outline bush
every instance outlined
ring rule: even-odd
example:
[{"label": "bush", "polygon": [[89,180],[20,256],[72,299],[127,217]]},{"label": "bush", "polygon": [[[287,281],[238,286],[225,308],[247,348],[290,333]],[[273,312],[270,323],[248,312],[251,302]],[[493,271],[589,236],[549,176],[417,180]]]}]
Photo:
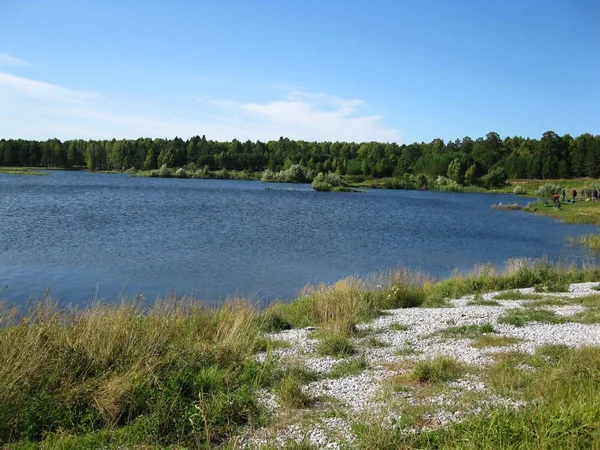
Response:
[{"label": "bush", "polygon": [[328,172],[327,174],[320,172],[314,179],[312,183],[312,189],[319,191],[331,191],[336,189],[334,188],[340,188],[344,187],[344,183],[342,181],[340,177],[337,173]]},{"label": "bush", "polygon": [[499,188],[505,186],[508,178],[503,168],[494,169],[486,175],[482,176],[479,181],[480,184],[487,189]]},{"label": "bush", "polygon": [[172,171],[168,168],[166,164],[164,164],[158,169],[157,174],[157,176],[167,178],[172,176]]},{"label": "bush", "polygon": [[527,193],[524,187],[520,185],[516,185],[513,189],[513,194],[522,195],[528,194]]},{"label": "bush", "polygon": [[545,183],[538,188],[537,193],[540,197],[546,199],[550,199],[556,194],[560,194],[562,190],[562,187],[556,184],[550,183]]},{"label": "bush", "polygon": [[270,182],[281,182],[298,183],[302,183],[306,182],[309,178],[306,173],[304,168],[298,164],[295,164],[288,168],[288,169],[277,172],[268,169],[264,171],[261,177],[261,181]]}]

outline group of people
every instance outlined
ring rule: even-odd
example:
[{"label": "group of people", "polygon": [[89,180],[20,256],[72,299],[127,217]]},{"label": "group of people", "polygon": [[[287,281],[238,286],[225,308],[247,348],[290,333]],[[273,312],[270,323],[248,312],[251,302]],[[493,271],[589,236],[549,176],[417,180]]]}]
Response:
[{"label": "group of people", "polygon": [[[592,195],[591,201],[595,201],[599,199],[600,193],[597,189],[593,189],[591,192],[591,197]],[[554,206],[560,208],[560,197],[558,193],[557,193],[553,195]],[[576,201],[578,193],[576,189],[572,189],[572,202]],[[567,200],[566,191],[564,188],[562,191],[562,202],[566,202]]]}]

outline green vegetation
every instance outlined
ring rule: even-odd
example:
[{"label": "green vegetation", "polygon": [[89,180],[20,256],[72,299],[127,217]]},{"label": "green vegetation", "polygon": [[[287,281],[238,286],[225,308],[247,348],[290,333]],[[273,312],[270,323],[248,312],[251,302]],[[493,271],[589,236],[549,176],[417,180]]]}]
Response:
[{"label": "green vegetation", "polygon": [[[334,173],[344,178],[347,185],[358,186],[368,180],[372,180],[371,187],[402,189],[436,189],[446,191],[470,191],[483,189],[504,188],[508,179],[522,179],[527,177],[539,179],[586,177],[598,178],[600,174],[600,137],[585,133],[575,138],[568,135],[560,136],[552,131],[546,131],[540,139],[517,137],[502,138],[495,132],[487,133],[485,137],[474,139],[468,137],[446,142],[441,139],[426,142],[407,144],[368,142],[320,142],[296,141],[284,138],[267,142],[238,141],[220,142],[196,136],[187,140],[142,138],[134,140],[109,140],[95,141],[73,140],[62,142],[57,139],[39,141],[0,139],[0,164],[11,167],[42,167],[85,168],[96,171],[145,171],[145,175],[191,177],[228,177],[234,174],[245,177],[263,178],[267,181],[285,181],[300,182],[304,176],[308,182],[318,174]],[[528,193],[537,191],[526,186]]]},{"label": "green vegetation", "polygon": [[48,175],[39,171],[24,167],[0,167],[0,173],[8,174],[13,175],[26,175],[43,176]]},{"label": "green vegetation", "polygon": [[427,383],[438,383],[456,379],[462,375],[465,371],[464,365],[451,358],[444,357],[440,357],[429,361],[418,361],[414,366],[411,373],[412,378],[418,382]]},{"label": "green vegetation", "polygon": [[345,336],[334,334],[330,334],[324,336],[320,341],[317,348],[318,354],[322,356],[330,356],[340,358],[351,356],[356,353],[356,349],[350,340]]},{"label": "green vegetation", "polygon": [[511,337],[491,334],[488,334],[477,337],[472,341],[471,346],[476,348],[493,347],[501,347],[510,345],[519,342],[519,339]]},{"label": "green vegetation", "polygon": [[225,440],[241,426],[260,422],[264,414],[253,396],[254,388],[267,387],[272,379],[270,364],[259,364],[252,357],[257,345],[259,335],[257,312],[246,303],[229,303],[217,311],[211,311],[195,302],[166,299],[150,305],[135,302],[91,306],[83,310],[61,309],[46,301],[37,304],[18,320],[12,311],[3,311],[0,343],[0,442],[55,440],[86,436],[94,446],[102,444],[165,446],[174,444],[208,448]]},{"label": "green vegetation", "polygon": [[558,323],[563,323],[567,321],[566,319],[549,310],[530,308],[525,309],[512,309],[508,311],[498,319],[498,323],[507,324],[519,327],[523,326],[527,323],[531,322]]},{"label": "green vegetation", "polygon": [[368,368],[368,364],[363,354],[360,357],[340,362],[326,375],[330,378],[339,378],[351,376],[359,374]]},{"label": "green vegetation", "polygon": [[282,406],[288,408],[306,408],[311,406],[314,400],[303,391],[302,386],[307,382],[316,380],[316,375],[307,371],[299,365],[293,365],[281,372],[276,374],[278,379],[274,384],[273,390]]},{"label": "green vegetation", "polygon": [[456,338],[474,338],[479,337],[485,334],[495,333],[493,326],[489,323],[481,325],[468,325],[456,326],[442,329],[432,334],[435,336],[440,336]]},{"label": "green vegetation", "polygon": [[[539,349],[534,356],[519,354],[504,354],[503,358],[484,372],[484,379],[498,394],[513,396],[524,402],[519,408],[498,406],[454,425],[432,430],[423,430],[418,420],[413,420],[417,429],[417,433],[405,433],[402,427],[391,427],[383,425],[381,420],[358,421],[352,426],[358,437],[358,447],[364,449],[411,449],[415,448],[432,449],[488,449],[499,450],[508,448],[531,449],[583,449],[600,447],[600,357],[600,348],[569,349],[562,346],[548,346]],[[526,365],[530,370],[518,368]]]},{"label": "green vegetation", "polygon": [[[575,282],[600,280],[600,272],[594,268],[579,268],[553,265],[546,261],[514,260],[500,274],[487,267],[438,282],[422,274],[398,271],[367,280],[349,278],[329,286],[308,286],[296,302],[275,304],[260,312],[243,300],[232,300],[214,311],[193,300],[166,298],[150,304],[138,298],[115,304],[96,304],[84,309],[60,308],[46,300],[31,304],[31,309],[20,314],[7,306],[0,313],[0,443],[11,448],[117,448],[161,448],[170,447],[211,448],[228,445],[241,429],[251,429],[269,422],[268,414],[259,404],[256,393],[265,390],[275,395],[279,403],[295,410],[307,408],[314,400],[305,395],[304,385],[316,376],[292,365],[281,369],[274,350],[288,345],[263,333],[294,327],[314,327],[319,353],[348,358],[370,340],[356,325],[379,316],[381,309],[439,304],[450,297],[544,284],[553,279]],[[464,373],[466,368],[452,360],[440,359],[413,364],[405,382],[433,388]],[[473,338],[475,347],[510,345],[509,339],[494,335],[489,323],[472,327],[453,327],[441,333]],[[535,382],[518,363],[501,371],[498,361],[493,386],[510,394],[513,385],[528,388]],[[565,320],[548,311],[526,308],[509,312],[503,321],[517,325],[536,320],[559,323]],[[600,294],[568,301],[585,306],[588,312],[572,318],[583,323],[597,323]],[[349,376],[367,368],[364,356],[340,362],[329,376]],[[547,349],[531,361],[522,355],[523,363],[541,371],[547,359],[567,358],[566,353]],[[598,356],[589,352],[590,367],[578,374],[568,367],[566,373],[584,380],[593,375],[598,386]],[[591,420],[587,400],[574,397],[584,421]],[[399,357],[415,353],[410,343],[395,352]],[[590,392],[590,399],[598,402],[598,387]],[[564,381],[560,372],[554,372],[559,387]],[[390,325],[390,329],[405,331],[407,327]],[[424,433],[412,437],[424,440]],[[400,363],[412,364],[404,357]]]},{"label": "green vegetation", "polygon": [[539,300],[545,297],[541,294],[531,293],[524,293],[520,291],[512,290],[508,290],[495,295],[494,298],[498,300]]},{"label": "green vegetation", "polygon": [[574,238],[569,238],[569,241],[574,244],[580,245],[595,251],[600,251],[600,234],[585,234]]},{"label": "green vegetation", "polygon": [[411,328],[406,325],[394,323],[389,326],[389,328],[390,330],[395,331],[406,331],[410,329]]}]

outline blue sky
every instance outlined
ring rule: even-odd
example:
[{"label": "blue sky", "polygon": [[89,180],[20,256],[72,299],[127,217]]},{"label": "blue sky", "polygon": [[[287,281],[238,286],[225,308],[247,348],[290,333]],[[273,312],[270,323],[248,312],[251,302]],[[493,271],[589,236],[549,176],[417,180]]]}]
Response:
[{"label": "blue sky", "polygon": [[455,0],[196,0],[0,0],[0,138],[49,139],[96,139],[206,135],[209,140],[272,140],[282,136],[305,140],[409,142],[484,136],[492,130],[503,136],[539,137],[549,129],[561,134],[600,134],[600,2],[593,0]]}]

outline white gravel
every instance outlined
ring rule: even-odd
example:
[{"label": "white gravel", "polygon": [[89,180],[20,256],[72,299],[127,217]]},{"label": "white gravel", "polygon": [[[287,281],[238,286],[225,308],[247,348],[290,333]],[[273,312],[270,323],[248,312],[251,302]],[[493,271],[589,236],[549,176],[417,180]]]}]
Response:
[{"label": "white gravel", "polygon": [[[305,386],[306,393],[315,397],[330,397],[335,399],[348,416],[363,413],[372,413],[383,405],[376,397],[382,390],[386,379],[399,373],[402,369],[389,370],[405,359],[430,359],[437,356],[448,356],[470,365],[481,365],[491,362],[490,354],[502,351],[521,351],[531,353],[542,344],[559,344],[575,347],[583,345],[600,346],[600,324],[582,324],[570,322],[561,324],[529,323],[522,327],[518,327],[497,323],[498,317],[510,309],[523,307],[526,301],[520,300],[499,301],[500,306],[467,306],[473,295],[460,299],[452,300],[450,308],[418,308],[389,310],[386,315],[360,327],[372,330],[372,335],[387,345],[383,348],[365,348],[365,356],[370,367],[358,375],[335,379],[320,379]],[[340,448],[333,436],[344,435],[343,441],[350,444],[353,439],[347,420],[337,418],[333,419],[322,419],[309,430],[302,430],[298,425],[292,425],[280,430],[269,442],[282,446],[291,439],[297,441],[306,439],[320,448]],[[340,361],[329,357],[320,358],[315,355],[315,340],[310,338],[311,330],[285,330],[270,337],[288,342],[292,347],[274,351],[282,358],[302,359],[307,369],[320,373],[327,373]],[[431,336],[436,331],[454,326],[480,324],[491,323],[498,335],[519,338],[519,342],[505,347],[475,348],[469,345],[471,339],[455,339],[444,336]],[[486,386],[478,379],[464,379],[449,383],[450,394],[428,399],[441,405],[452,403],[462,392],[486,392]],[[599,293],[592,289],[600,283],[581,283],[571,285],[568,293],[543,293],[547,296],[575,298]],[[463,411],[442,411],[430,417],[432,422],[442,425],[459,420],[470,413]],[[541,306],[567,318],[584,310],[581,305]],[[511,405],[518,409],[521,404],[489,394],[483,406]],[[277,415],[278,407],[276,401],[271,394],[261,393],[262,402]],[[246,444],[251,447],[259,447],[266,442],[263,438],[251,437]],[[389,328],[393,323],[408,326],[407,331],[397,331]],[[413,354],[402,356],[397,351],[412,346]],[[488,293],[481,296],[486,300],[492,300],[497,293]],[[525,293],[534,293],[533,287],[517,290]],[[361,339],[356,339],[357,346],[361,345]]]}]

